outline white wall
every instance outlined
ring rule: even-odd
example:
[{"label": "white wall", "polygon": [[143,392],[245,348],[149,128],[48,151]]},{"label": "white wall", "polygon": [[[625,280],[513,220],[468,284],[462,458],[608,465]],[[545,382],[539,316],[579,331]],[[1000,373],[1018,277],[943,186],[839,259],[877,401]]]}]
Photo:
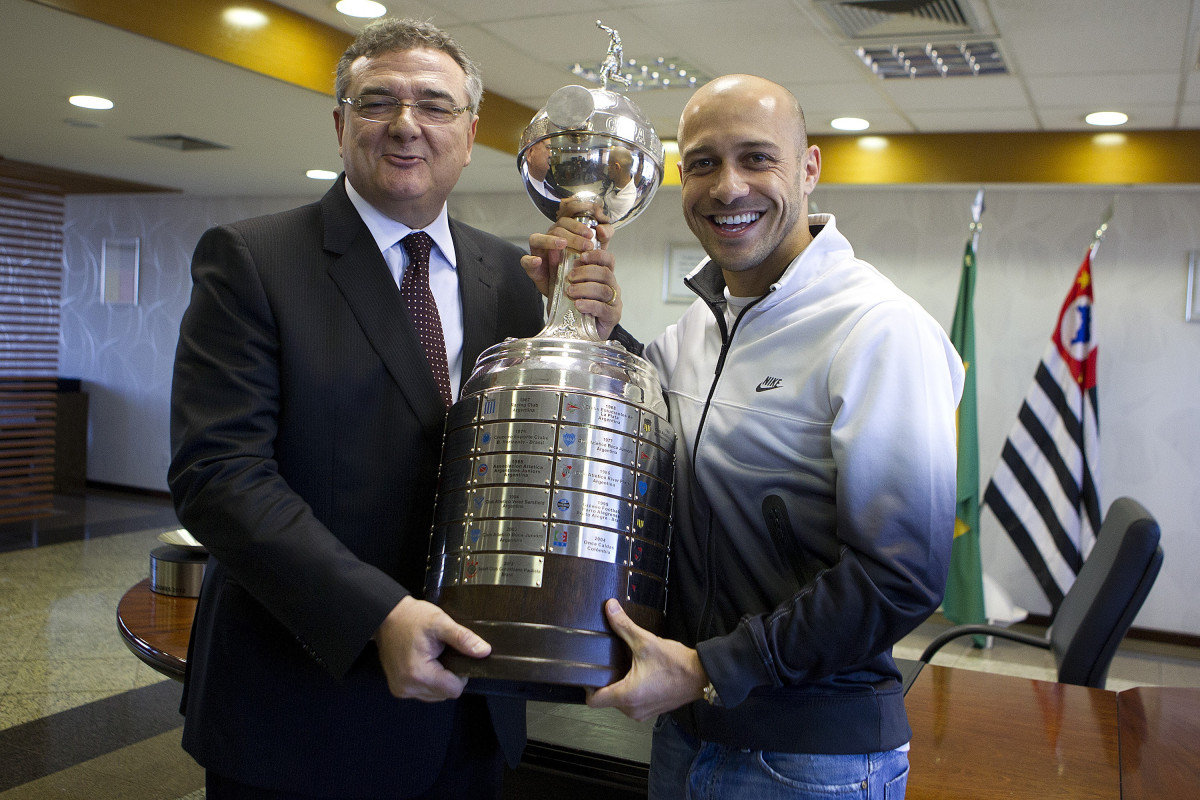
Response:
[{"label": "white wall", "polygon": [[[89,397],[88,480],[165,491],[169,448],[169,401],[172,367],[179,323],[189,300],[191,285],[188,269],[192,252],[203,231],[212,225],[289,208],[310,200],[306,198],[192,198],[169,196],[70,196],[66,206],[59,375],[82,378]],[[139,304],[135,305],[106,305],[102,303],[101,266],[104,239],[140,238]]]},{"label": "white wall", "polygon": [[[1200,248],[1200,189],[1021,187],[988,188],[975,298],[981,471],[985,482],[992,471],[1092,234],[1116,192],[1119,196],[1116,213],[1094,265],[1095,301],[1094,334],[1099,344],[1101,495],[1104,506],[1120,494],[1136,497],[1157,516],[1163,528],[1164,570],[1135,624],[1140,627],[1200,635],[1200,609],[1194,601],[1200,581],[1200,547],[1194,539],[1200,505],[1200,325],[1183,322],[1187,251]],[[187,265],[195,241],[208,225],[296,205],[306,199],[102,198],[74,197],[68,203],[60,375],[82,377],[91,399],[89,480],[165,490],[171,360],[189,289]],[[828,187],[821,187],[814,198],[822,211],[833,213],[858,252],[916,298],[947,328],[952,316],[975,187]],[[693,242],[679,212],[679,189],[661,189],[648,211],[620,232],[614,245],[625,304],[625,327],[647,340],[676,318],[685,306],[661,300],[667,244]],[[507,238],[520,239],[547,226],[522,194],[455,196],[452,214]],[[142,238],[141,303],[135,307],[103,306],[99,290],[99,255],[103,237]],[[1047,614],[1050,605],[990,513],[981,521],[985,567],[1027,610]]]}]

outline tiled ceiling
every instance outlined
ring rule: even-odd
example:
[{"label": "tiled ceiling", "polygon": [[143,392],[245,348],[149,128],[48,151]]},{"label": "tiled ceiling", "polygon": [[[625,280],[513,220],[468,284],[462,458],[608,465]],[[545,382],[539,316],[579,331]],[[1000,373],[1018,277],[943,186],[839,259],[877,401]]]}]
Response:
[{"label": "tiled ceiling", "polygon": [[[392,4],[394,12],[430,20],[453,33],[482,65],[488,91],[537,109],[554,89],[579,81],[568,70],[577,61],[599,61],[608,39],[595,25],[597,17],[621,33],[626,58],[678,57],[710,75],[745,71],[774,79],[794,91],[804,105],[812,134],[830,133],[833,117],[858,116],[871,121],[870,133],[1083,130],[1086,112],[1115,109],[1128,113],[1130,130],[1200,129],[1200,77],[1197,66],[1200,0],[899,0],[899,5],[855,0],[616,0],[601,5],[573,0],[419,0]],[[302,176],[307,168],[339,169],[329,97],[25,0],[0,0],[0,101],[7,110],[0,131],[0,157],[216,195],[310,194],[322,188]],[[889,44],[920,47],[936,37],[943,43],[993,41],[1007,64],[1006,74],[943,79],[882,80],[863,63],[856,48]],[[512,154],[479,147],[459,187],[468,190],[511,189],[517,182]],[[641,92],[633,97],[664,138],[671,138],[688,90]],[[326,0],[279,0],[282,5],[350,33],[357,28]],[[226,150],[193,152],[151,147],[129,140],[133,137],[185,137],[224,145]],[[85,112],[67,106],[65,97],[78,93],[109,95],[118,105],[110,112]],[[846,16],[864,20],[857,28],[846,25]]]}]

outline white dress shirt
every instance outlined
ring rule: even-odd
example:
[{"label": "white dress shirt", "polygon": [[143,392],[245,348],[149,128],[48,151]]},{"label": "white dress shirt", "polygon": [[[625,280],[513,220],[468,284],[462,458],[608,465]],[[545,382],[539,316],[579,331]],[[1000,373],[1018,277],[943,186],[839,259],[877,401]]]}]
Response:
[{"label": "white dress shirt", "polygon": [[[447,352],[447,362],[453,397],[458,399],[461,381],[463,333],[463,318],[458,283],[456,254],[448,222],[447,208],[444,204],[439,216],[428,226],[422,229],[433,239],[435,246],[431,252],[429,268],[430,285],[438,310]],[[348,196],[375,240],[398,288],[408,263],[407,251],[400,242],[406,235],[415,230],[381,213],[358,193],[347,180],[345,185]]]}]

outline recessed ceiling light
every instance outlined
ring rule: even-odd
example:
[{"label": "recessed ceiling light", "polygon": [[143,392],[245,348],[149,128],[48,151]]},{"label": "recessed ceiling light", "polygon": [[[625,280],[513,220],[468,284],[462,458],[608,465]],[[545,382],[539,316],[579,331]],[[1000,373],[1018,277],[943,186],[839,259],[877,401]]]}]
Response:
[{"label": "recessed ceiling light", "polygon": [[232,7],[225,10],[222,14],[223,20],[229,25],[241,28],[250,29],[262,28],[270,21],[264,13],[255,9],[244,7]]},{"label": "recessed ceiling light", "polygon": [[309,169],[305,174],[308,178],[316,180],[332,180],[338,178],[338,173],[329,170],[319,169]]},{"label": "recessed ceiling light", "polygon": [[111,100],[102,97],[86,95],[76,95],[69,98],[69,102],[73,105],[82,108],[100,110],[106,110],[114,108],[114,104]]},{"label": "recessed ceiling light", "polygon": [[375,18],[380,17],[387,13],[386,7],[382,4],[373,0],[340,0],[334,5],[337,11],[347,16],[359,18]]},{"label": "recessed ceiling light", "polygon": [[869,128],[869,122],[865,119],[854,117],[840,117],[832,120],[830,124],[834,129],[846,131],[860,131]]},{"label": "recessed ceiling light", "polygon": [[1103,111],[1088,114],[1085,118],[1085,122],[1091,125],[1102,126],[1113,126],[1125,124],[1128,120],[1128,116],[1122,112],[1114,111]]}]

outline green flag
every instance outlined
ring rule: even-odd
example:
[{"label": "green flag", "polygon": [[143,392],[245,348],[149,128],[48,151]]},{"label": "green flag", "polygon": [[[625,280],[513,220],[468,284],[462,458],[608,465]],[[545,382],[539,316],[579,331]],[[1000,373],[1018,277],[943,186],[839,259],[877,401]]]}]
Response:
[{"label": "green flag", "polygon": [[[976,399],[973,305],[975,278],[975,260],[973,236],[966,244],[957,302],[950,333],[952,343],[963,360],[966,371],[962,398],[956,414],[957,440],[957,501],[955,527],[948,582],[943,602],[943,611],[946,617],[956,624],[977,624],[985,622],[985,617],[979,531],[979,468]],[[975,637],[977,647],[982,645],[983,637]]]}]

